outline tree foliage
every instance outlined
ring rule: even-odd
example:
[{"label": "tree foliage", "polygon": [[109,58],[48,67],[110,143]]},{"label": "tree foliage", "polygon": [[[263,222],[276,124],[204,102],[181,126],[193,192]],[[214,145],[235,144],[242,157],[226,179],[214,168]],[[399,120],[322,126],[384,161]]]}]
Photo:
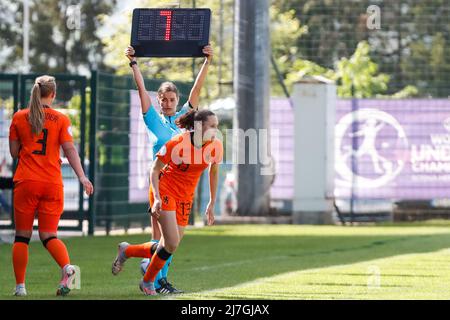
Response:
[{"label": "tree foliage", "polygon": [[[418,0],[390,1],[384,0],[271,0],[271,39],[272,55],[283,80],[288,87],[302,75],[319,74],[339,80],[338,94],[345,96],[351,95],[351,85],[356,96],[390,95],[395,97],[408,95],[446,97],[450,95],[450,25],[449,21],[450,11],[447,1],[441,0],[422,1]],[[117,22],[117,15],[112,15],[116,0],[39,0],[31,0],[31,65],[34,72],[88,72],[91,67],[113,71],[120,75],[131,74],[123,51],[130,42],[131,22],[131,10],[120,12],[121,20]],[[202,103],[214,98],[232,95],[234,59],[233,45],[234,19],[234,0],[195,0],[196,7],[207,7],[212,9],[211,43],[215,50],[215,57],[205,84],[208,90],[202,90]],[[22,52],[22,1],[0,0],[0,71],[20,71]],[[145,77],[178,81],[193,81],[203,60],[186,58],[140,59],[140,66]],[[81,30],[70,30],[67,26],[67,7],[78,3],[81,5]],[[371,30],[367,27],[368,5],[379,5],[381,12],[381,30]],[[136,0],[133,7],[170,7],[175,1]],[[283,95],[278,76],[271,70],[271,89],[273,95]],[[193,0],[180,0],[180,7],[192,7]],[[101,39],[98,33],[101,26],[108,31]]]},{"label": "tree foliage", "polygon": [[[91,68],[107,68],[103,61],[103,44],[97,32],[101,25],[100,20],[103,15],[111,14],[117,0],[30,0],[30,52],[29,59],[32,72],[48,73],[67,72],[88,74]],[[3,51],[4,59],[0,60],[0,70],[14,72],[20,70],[23,65],[23,1],[11,2],[7,0],[0,0],[0,36],[2,48],[7,48]],[[73,6],[78,6],[79,10],[74,13]]]},{"label": "tree foliage", "polygon": [[[308,31],[295,41],[301,58],[328,68],[333,68],[336,61],[344,57],[348,58],[354,53],[360,41],[366,41],[370,46],[369,54],[372,61],[378,65],[379,72],[389,75],[390,81],[385,93],[395,95],[400,89],[405,94],[402,88],[417,88],[417,95],[422,96],[445,97],[450,96],[450,88],[447,84],[450,80],[450,7],[447,0],[431,0],[427,1],[413,0],[394,1],[390,0],[278,0],[278,5],[281,11],[294,10],[296,18],[307,26]],[[372,30],[367,27],[368,15],[367,8],[372,5],[376,5],[380,8],[381,28]],[[414,93],[409,90],[405,92]]]}]

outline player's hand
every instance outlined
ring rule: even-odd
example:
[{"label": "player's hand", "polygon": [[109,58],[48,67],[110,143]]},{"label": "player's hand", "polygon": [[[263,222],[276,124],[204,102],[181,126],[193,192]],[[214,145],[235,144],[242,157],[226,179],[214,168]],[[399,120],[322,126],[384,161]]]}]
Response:
[{"label": "player's hand", "polygon": [[159,219],[161,208],[161,200],[159,199],[155,199],[152,207],[151,214],[151,215],[157,219]]},{"label": "player's hand", "polygon": [[136,57],[134,57],[135,53],[135,51],[133,47],[132,46],[128,46],[126,50],[125,49],[125,54],[130,61],[130,62],[132,61],[136,61]]},{"label": "player's hand", "polygon": [[210,63],[212,61],[213,55],[213,51],[212,46],[208,44],[207,46],[203,47],[202,51],[206,56],[207,61]]},{"label": "player's hand", "polygon": [[94,191],[94,188],[92,184],[86,176],[84,176],[79,179],[79,180],[82,185],[83,185],[85,192],[88,196],[92,195]]},{"label": "player's hand", "polygon": [[207,221],[207,225],[211,226],[212,225],[213,225],[215,220],[214,213],[214,206],[211,202],[209,203],[208,203],[205,214]]}]

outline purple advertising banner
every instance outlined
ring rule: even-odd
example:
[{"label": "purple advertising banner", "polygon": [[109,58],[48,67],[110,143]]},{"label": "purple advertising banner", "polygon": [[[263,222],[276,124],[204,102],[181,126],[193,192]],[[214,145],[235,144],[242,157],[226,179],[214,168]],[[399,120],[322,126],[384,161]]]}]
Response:
[{"label": "purple advertising banner", "polygon": [[[271,98],[270,105],[270,126],[272,139],[276,138],[279,139],[277,149],[275,144],[271,142],[271,153],[277,163],[275,179],[271,189],[271,198],[278,200],[292,200],[294,196],[294,113],[287,99],[281,98]],[[274,136],[274,132],[278,133],[277,137]]]},{"label": "purple advertising banner", "polygon": [[424,99],[398,100],[377,99],[359,100],[338,100],[336,106],[335,149],[335,198],[386,199],[435,199],[450,198],[450,100]]},{"label": "purple advertising banner", "polygon": [[[134,90],[130,90],[130,115],[129,154],[129,184],[128,188],[129,192],[129,203],[140,203],[148,201],[149,175],[153,157],[152,145],[153,141],[149,137],[148,131],[144,122],[141,110],[141,106],[138,91]],[[155,92],[148,92],[154,102],[154,106],[159,113],[159,106],[156,101],[157,101]]]},{"label": "purple advertising banner", "polygon": [[[399,200],[446,199],[450,198],[450,99],[381,99],[341,100],[336,101],[335,150],[335,197],[339,199],[386,199]],[[278,155],[279,167],[271,191],[272,199],[293,199],[294,145],[294,113],[286,99],[271,99],[271,128],[279,129],[283,136]]]}]

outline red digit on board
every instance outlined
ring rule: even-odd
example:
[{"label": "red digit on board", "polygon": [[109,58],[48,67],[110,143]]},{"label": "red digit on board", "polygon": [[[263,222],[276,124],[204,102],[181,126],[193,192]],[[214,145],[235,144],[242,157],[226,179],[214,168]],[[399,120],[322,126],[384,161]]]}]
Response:
[{"label": "red digit on board", "polygon": [[166,41],[170,40],[171,30],[172,12],[173,11],[165,10],[164,11],[160,11],[160,16],[166,16],[166,22],[165,39]]}]

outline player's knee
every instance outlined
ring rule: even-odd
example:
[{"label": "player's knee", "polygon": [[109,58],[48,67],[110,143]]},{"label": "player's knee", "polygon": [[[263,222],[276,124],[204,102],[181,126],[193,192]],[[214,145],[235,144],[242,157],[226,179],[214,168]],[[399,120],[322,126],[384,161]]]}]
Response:
[{"label": "player's knee", "polygon": [[157,254],[159,258],[166,261],[172,256],[173,252],[171,252],[168,248],[164,247],[160,247],[162,248],[159,248]]},{"label": "player's knee", "polygon": [[17,230],[15,234],[16,237],[26,238],[30,239],[32,235],[32,230],[21,230]]},{"label": "player's knee", "polygon": [[26,237],[18,235],[16,235],[15,238],[14,243],[25,243],[27,245],[29,244],[31,236],[30,237]]},{"label": "player's knee", "polygon": [[53,240],[58,238],[55,236],[53,236],[45,239],[41,239],[42,243],[45,248],[47,248],[48,243]]},{"label": "player's knee", "polygon": [[175,252],[179,244],[179,240],[177,239],[172,239],[168,241],[167,240],[164,246],[165,249],[171,253]]},{"label": "player's knee", "polygon": [[57,235],[57,234],[53,232],[49,232],[39,231],[39,237],[41,241],[43,241],[48,238],[52,237],[56,237]]}]

